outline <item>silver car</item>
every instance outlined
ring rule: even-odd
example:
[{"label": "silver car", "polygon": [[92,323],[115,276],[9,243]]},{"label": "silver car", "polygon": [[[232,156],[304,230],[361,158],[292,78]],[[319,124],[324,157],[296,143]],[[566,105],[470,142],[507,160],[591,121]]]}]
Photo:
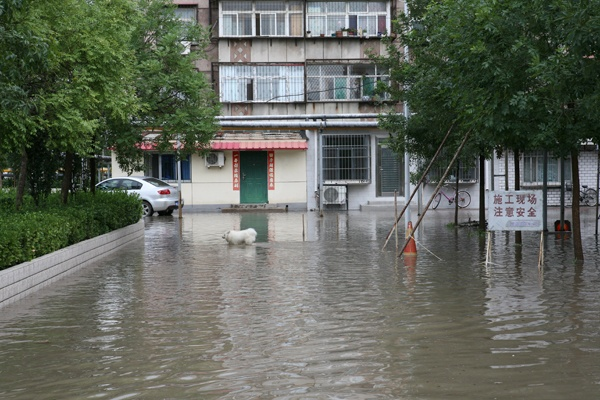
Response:
[{"label": "silver car", "polygon": [[[100,190],[127,190],[128,193],[134,193],[138,195],[142,201],[143,207],[143,216],[151,216],[156,212],[160,215],[171,215],[179,206],[179,193],[178,189],[159,179],[152,177],[142,177],[130,176],[128,177],[115,177],[107,179],[97,184],[96,188]],[[181,208],[185,204],[181,200]]]}]

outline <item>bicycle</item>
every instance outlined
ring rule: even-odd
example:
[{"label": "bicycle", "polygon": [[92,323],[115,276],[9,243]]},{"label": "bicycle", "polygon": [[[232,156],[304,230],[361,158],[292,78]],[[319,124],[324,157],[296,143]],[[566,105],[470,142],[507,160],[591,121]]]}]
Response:
[{"label": "bicycle", "polygon": [[[458,198],[457,203],[459,208],[464,208],[469,206],[471,201],[471,196],[467,191],[463,190],[458,190]],[[441,189],[434,198],[432,204],[432,208],[435,209],[438,207],[441,201],[442,195],[448,200],[448,204],[451,205],[455,200],[454,196],[450,197]],[[447,186],[452,188],[454,193],[456,193],[456,189],[450,186]]]},{"label": "bicycle", "polygon": [[[591,206],[596,206],[598,199],[598,195],[595,189],[590,188],[586,185],[581,185],[580,194],[579,199],[580,205]],[[572,206],[572,185],[567,184],[565,189],[569,194],[566,204],[568,206]]]}]

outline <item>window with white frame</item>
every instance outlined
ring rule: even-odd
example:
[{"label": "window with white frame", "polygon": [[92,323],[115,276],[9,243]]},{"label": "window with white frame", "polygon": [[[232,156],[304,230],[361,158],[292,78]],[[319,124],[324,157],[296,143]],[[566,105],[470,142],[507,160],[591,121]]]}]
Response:
[{"label": "window with white frame", "polygon": [[[307,101],[314,101],[343,100],[360,100],[367,101],[374,99],[377,82],[381,81],[387,84],[389,80],[389,76],[386,71],[372,64],[340,64],[336,65],[307,65]],[[383,98],[387,98],[388,94],[384,94]]]},{"label": "window with white frame", "polygon": [[[533,151],[524,153],[522,157],[523,167],[522,178],[522,182],[527,185],[542,185],[544,181],[544,151]],[[561,180],[561,160],[548,155],[547,158],[548,184],[560,184]],[[570,158],[563,160],[563,164],[565,180],[570,181],[571,177],[571,167]]]},{"label": "window with white frame", "polygon": [[331,135],[327,134],[322,136],[322,160],[323,180],[325,184],[350,183],[370,183],[370,166],[371,162],[370,139],[370,135],[348,135],[344,134],[336,135]]},{"label": "window with white frame", "polygon": [[[177,159],[175,154],[146,154],[146,163],[145,174],[165,181],[174,181],[178,180],[177,171]],[[181,179],[187,181],[191,180],[190,173],[190,157],[188,156],[181,160]]]},{"label": "window with white frame", "polygon": [[178,19],[187,23],[197,23],[197,18],[196,13],[197,9],[196,7],[184,6],[178,6],[175,10],[175,14]]},{"label": "window with white frame", "polygon": [[220,37],[265,36],[303,36],[303,2],[295,0],[282,0],[278,1],[266,0],[260,1],[257,0],[253,1],[222,1],[219,3],[220,9]]},{"label": "window with white frame", "polygon": [[350,28],[356,31],[371,35],[383,34],[390,30],[390,24],[388,3],[384,1],[307,1],[307,29],[314,34],[323,34],[329,36],[343,28]]},{"label": "window with white frame", "polygon": [[222,102],[289,102],[304,101],[304,69],[302,65],[241,65],[220,65],[219,72],[220,98]]}]

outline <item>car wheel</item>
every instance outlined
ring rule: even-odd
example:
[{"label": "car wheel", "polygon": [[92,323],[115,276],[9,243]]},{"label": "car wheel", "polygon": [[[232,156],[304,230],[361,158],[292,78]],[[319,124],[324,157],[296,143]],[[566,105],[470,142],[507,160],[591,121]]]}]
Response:
[{"label": "car wheel", "polygon": [[153,208],[149,202],[145,201],[143,201],[143,215],[144,217],[148,216],[152,216],[154,212]]}]

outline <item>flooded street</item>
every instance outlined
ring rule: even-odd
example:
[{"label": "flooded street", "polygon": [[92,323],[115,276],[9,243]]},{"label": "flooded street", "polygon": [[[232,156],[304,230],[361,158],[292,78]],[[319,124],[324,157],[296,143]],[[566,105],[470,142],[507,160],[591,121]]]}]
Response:
[{"label": "flooded street", "polygon": [[[600,387],[600,252],[596,236],[594,216],[591,209],[582,211],[585,265],[574,266],[572,240],[548,234],[545,240],[545,265],[541,274],[537,266],[540,234],[523,232],[523,247],[514,246],[514,234],[495,232],[492,241],[492,264],[485,265],[486,237],[472,228],[448,228],[454,217],[450,210],[429,211],[417,232],[419,254],[414,268],[395,255],[393,237],[383,252],[382,247],[394,221],[393,213],[373,212],[326,213],[321,219],[316,213],[184,213],[181,221],[174,217],[148,217],[144,239],[19,302],[0,310],[0,398],[5,399],[542,399],[597,399]],[[259,235],[252,246],[230,246],[220,237],[228,229],[254,227]],[[461,215],[461,221],[477,218],[476,209]]]}]

